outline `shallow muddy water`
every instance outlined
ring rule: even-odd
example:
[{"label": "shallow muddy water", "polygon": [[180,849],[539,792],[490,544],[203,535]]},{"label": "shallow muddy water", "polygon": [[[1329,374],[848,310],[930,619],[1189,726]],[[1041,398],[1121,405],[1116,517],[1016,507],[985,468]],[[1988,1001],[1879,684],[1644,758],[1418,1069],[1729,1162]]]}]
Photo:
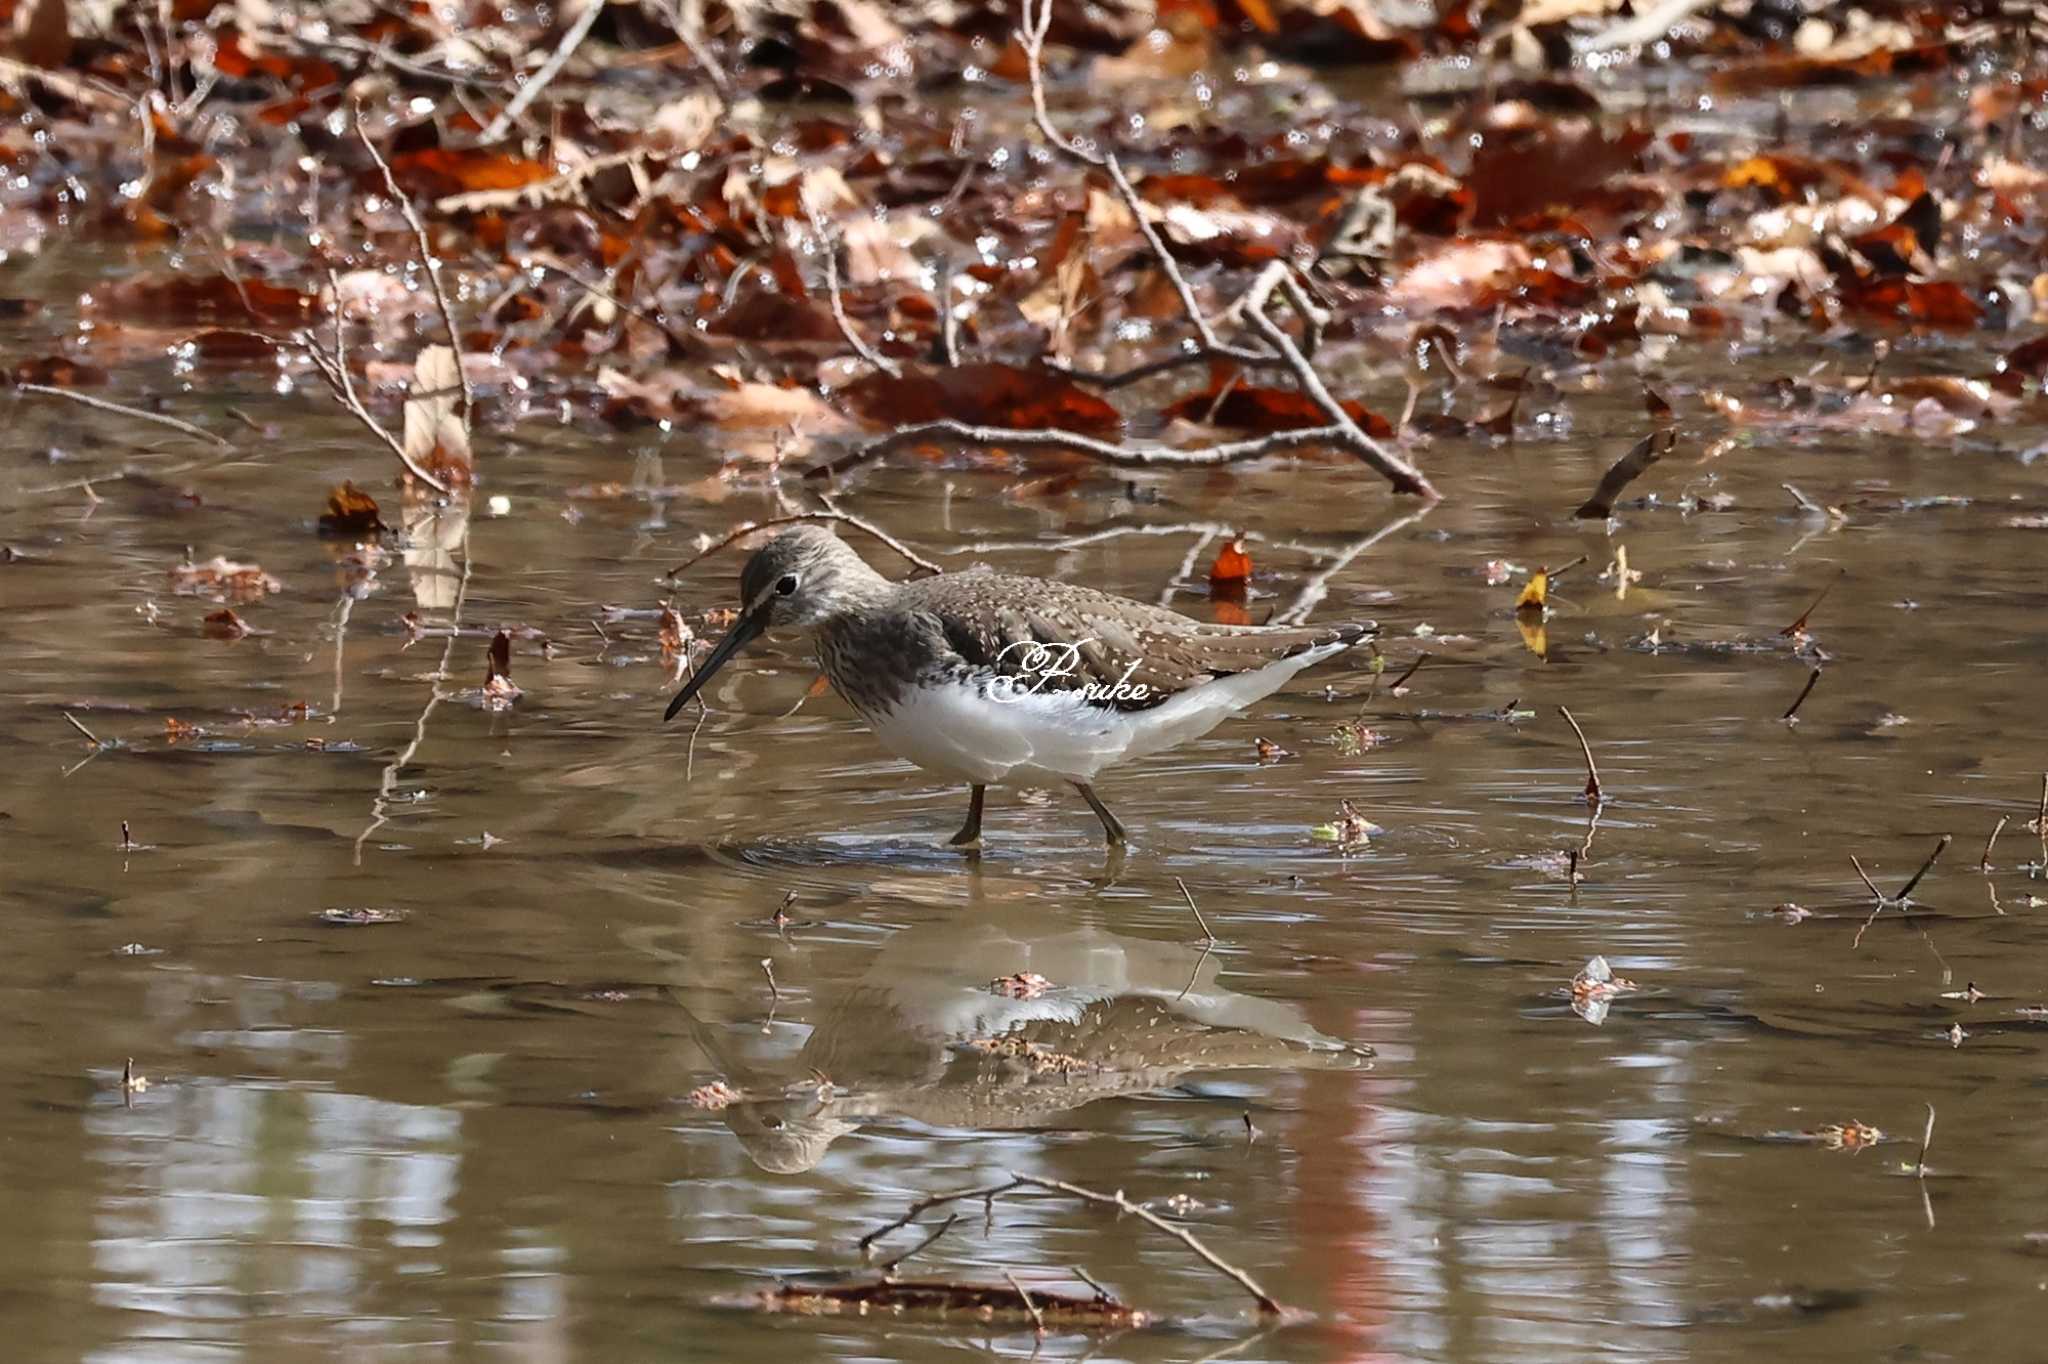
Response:
[{"label": "shallow muddy water", "polygon": [[[1313,619],[1378,618],[1389,674],[1331,665],[1200,742],[1101,783],[1138,845],[1118,864],[1071,795],[992,792],[984,857],[945,851],[965,797],[887,758],[835,698],[801,701],[813,671],[786,643],[722,675],[703,726],[659,723],[674,678],[656,639],[664,572],[774,498],[571,499],[566,488],[629,480],[651,440],[530,421],[482,440],[485,489],[507,512],[421,525],[348,607],[344,547],[312,530],[326,486],[353,477],[396,509],[384,461],[315,394],[274,396],[260,376],[164,376],[180,412],[241,410],[270,430],[220,457],[146,426],[50,401],[12,407],[0,571],[0,899],[11,931],[0,965],[0,1245],[12,1358],[120,1360],[399,1358],[928,1358],[1033,1352],[1029,1327],[766,1317],[726,1301],[859,1268],[856,1241],[924,1195],[1024,1172],[1126,1194],[1176,1218],[1310,1319],[1262,1330],[1235,1286],[1138,1221],[1042,1194],[976,1205],[907,1271],[1083,1293],[1077,1268],[1171,1325],[1104,1338],[1054,1334],[1041,1356],[1142,1359],[2011,1358],[2048,1285],[2041,1109],[2043,882],[2036,879],[2044,588],[2035,430],[1947,438],[1772,430],[1706,464],[1699,437],[1641,481],[1612,529],[1569,513],[1643,425],[1634,393],[1573,395],[1569,434],[1420,452],[1451,501],[1401,524],[1334,575]],[[1254,545],[1254,616],[1287,604],[1321,558],[1413,512],[1352,465],[1314,464],[1205,476],[1089,477],[1058,499],[1006,498],[1011,471],[907,464],[863,475],[846,504],[948,561],[1065,577],[1209,613],[1195,531],[1056,543],[1109,526],[1239,525],[1295,548]],[[166,576],[187,550],[261,563],[283,590],[237,608],[257,635],[216,641]],[[1524,646],[1511,607],[1527,569],[1584,556],[1554,590],[1547,662]],[[1049,1076],[966,1047],[1030,1015],[1024,1034],[1080,1064]],[[541,631],[515,644],[513,709],[480,706],[487,636],[501,624]],[[1569,983],[1596,954],[1635,984],[1594,1026],[1574,1012]],[[1585,727],[1609,800],[1572,887],[1566,854],[1585,845],[1584,766],[1560,704]],[[1778,633],[1833,582],[1810,627],[1828,665],[1794,726],[1780,722],[1812,664]],[[1759,356],[1693,353],[1653,378],[1681,403]],[[1910,915],[1872,908],[1849,857],[1893,890],[1952,832]],[[692,620],[732,597],[736,557],[693,571],[676,596]],[[1384,832],[1348,852],[1312,835],[1348,798]],[[997,999],[990,981],[1029,970],[1052,984],[1035,1007]],[[670,480],[689,482],[704,452],[685,434],[660,450]],[[1594,575],[1621,544],[1643,577],[1622,597]],[[1379,744],[1348,755],[1330,737],[1362,708]],[[1849,519],[1802,517],[1779,485],[1789,480]],[[714,1112],[687,1097],[720,1080],[749,1100]],[[1175,882],[1182,877],[1218,938],[1209,952]],[[1397,697],[1385,685],[1426,647],[1432,657]],[[1929,1104],[1939,1114],[1923,1177],[1914,1177]],[[459,590],[462,635],[437,635]],[[1365,396],[1398,409],[1397,378]]]}]

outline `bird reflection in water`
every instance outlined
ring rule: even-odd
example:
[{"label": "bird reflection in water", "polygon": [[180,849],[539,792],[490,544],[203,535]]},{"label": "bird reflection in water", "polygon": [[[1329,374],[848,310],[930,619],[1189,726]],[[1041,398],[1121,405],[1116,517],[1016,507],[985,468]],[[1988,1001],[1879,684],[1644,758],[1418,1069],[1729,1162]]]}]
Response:
[{"label": "bird reflection in water", "polygon": [[771,1173],[802,1173],[818,1165],[834,1142],[870,1123],[904,1119],[936,1127],[1011,1131],[1046,1126],[1093,1101],[1169,1090],[1195,1074],[1239,1070],[1357,1069],[1367,1066],[1371,1051],[1318,1033],[1299,1006],[1240,993],[1218,985],[1219,957],[1194,947],[1130,937],[1091,927],[1048,927],[1041,910],[994,921],[979,916],[905,929],[889,939],[866,974],[828,1007],[796,1058],[772,1069],[735,1063],[712,1029],[698,1027],[698,1039],[727,1072],[739,1096],[720,1112],[756,1164]]}]

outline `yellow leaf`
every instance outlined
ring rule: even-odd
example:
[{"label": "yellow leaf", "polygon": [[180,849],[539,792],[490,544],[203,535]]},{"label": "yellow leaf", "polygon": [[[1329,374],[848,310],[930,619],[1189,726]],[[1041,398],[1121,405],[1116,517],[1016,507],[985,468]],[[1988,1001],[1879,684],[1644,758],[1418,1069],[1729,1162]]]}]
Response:
[{"label": "yellow leaf", "polygon": [[1531,577],[1517,598],[1515,609],[1518,615],[1531,614],[1540,614],[1545,608],[1547,596],[1548,576],[1547,571],[1538,569]]}]

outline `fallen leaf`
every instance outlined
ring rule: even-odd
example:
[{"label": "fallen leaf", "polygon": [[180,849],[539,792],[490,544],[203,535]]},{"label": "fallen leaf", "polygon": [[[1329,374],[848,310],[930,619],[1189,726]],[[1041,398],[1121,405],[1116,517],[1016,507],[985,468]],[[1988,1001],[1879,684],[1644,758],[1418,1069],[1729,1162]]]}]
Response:
[{"label": "fallen leaf", "polygon": [[1024,429],[1058,428],[1096,436],[1113,436],[1122,430],[1122,418],[1112,404],[1061,375],[994,362],[977,362],[938,370],[906,365],[900,377],[877,371],[839,390],[845,403],[869,422],[891,426],[925,423],[948,419],[974,425],[990,425]]},{"label": "fallen leaf", "polygon": [[229,640],[238,640],[253,632],[231,608],[223,608],[204,617],[202,624],[203,633],[210,638]]},{"label": "fallen leaf", "polygon": [[245,602],[282,591],[281,583],[256,565],[236,562],[218,556],[204,563],[181,563],[167,570],[170,586],[178,594],[210,597],[216,600]]},{"label": "fallen leaf", "polygon": [[1016,1000],[1028,1000],[1037,998],[1051,988],[1051,982],[1041,974],[1025,971],[998,978],[990,982],[989,989],[994,994]]},{"label": "fallen leaf", "polygon": [[318,525],[323,534],[358,536],[372,535],[388,529],[381,520],[377,502],[351,482],[346,481],[329,490],[327,501],[327,510],[319,519]]}]

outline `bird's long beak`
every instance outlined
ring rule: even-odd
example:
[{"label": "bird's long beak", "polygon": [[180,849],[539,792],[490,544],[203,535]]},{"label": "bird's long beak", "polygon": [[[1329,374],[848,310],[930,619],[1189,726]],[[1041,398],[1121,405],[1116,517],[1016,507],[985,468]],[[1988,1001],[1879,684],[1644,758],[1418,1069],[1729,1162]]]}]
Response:
[{"label": "bird's long beak", "polygon": [[764,603],[759,609],[740,617],[713,649],[704,662],[668,705],[664,717],[665,721],[670,720],[709,682],[713,675],[735,655],[763,633],[766,627],[767,607]]}]

